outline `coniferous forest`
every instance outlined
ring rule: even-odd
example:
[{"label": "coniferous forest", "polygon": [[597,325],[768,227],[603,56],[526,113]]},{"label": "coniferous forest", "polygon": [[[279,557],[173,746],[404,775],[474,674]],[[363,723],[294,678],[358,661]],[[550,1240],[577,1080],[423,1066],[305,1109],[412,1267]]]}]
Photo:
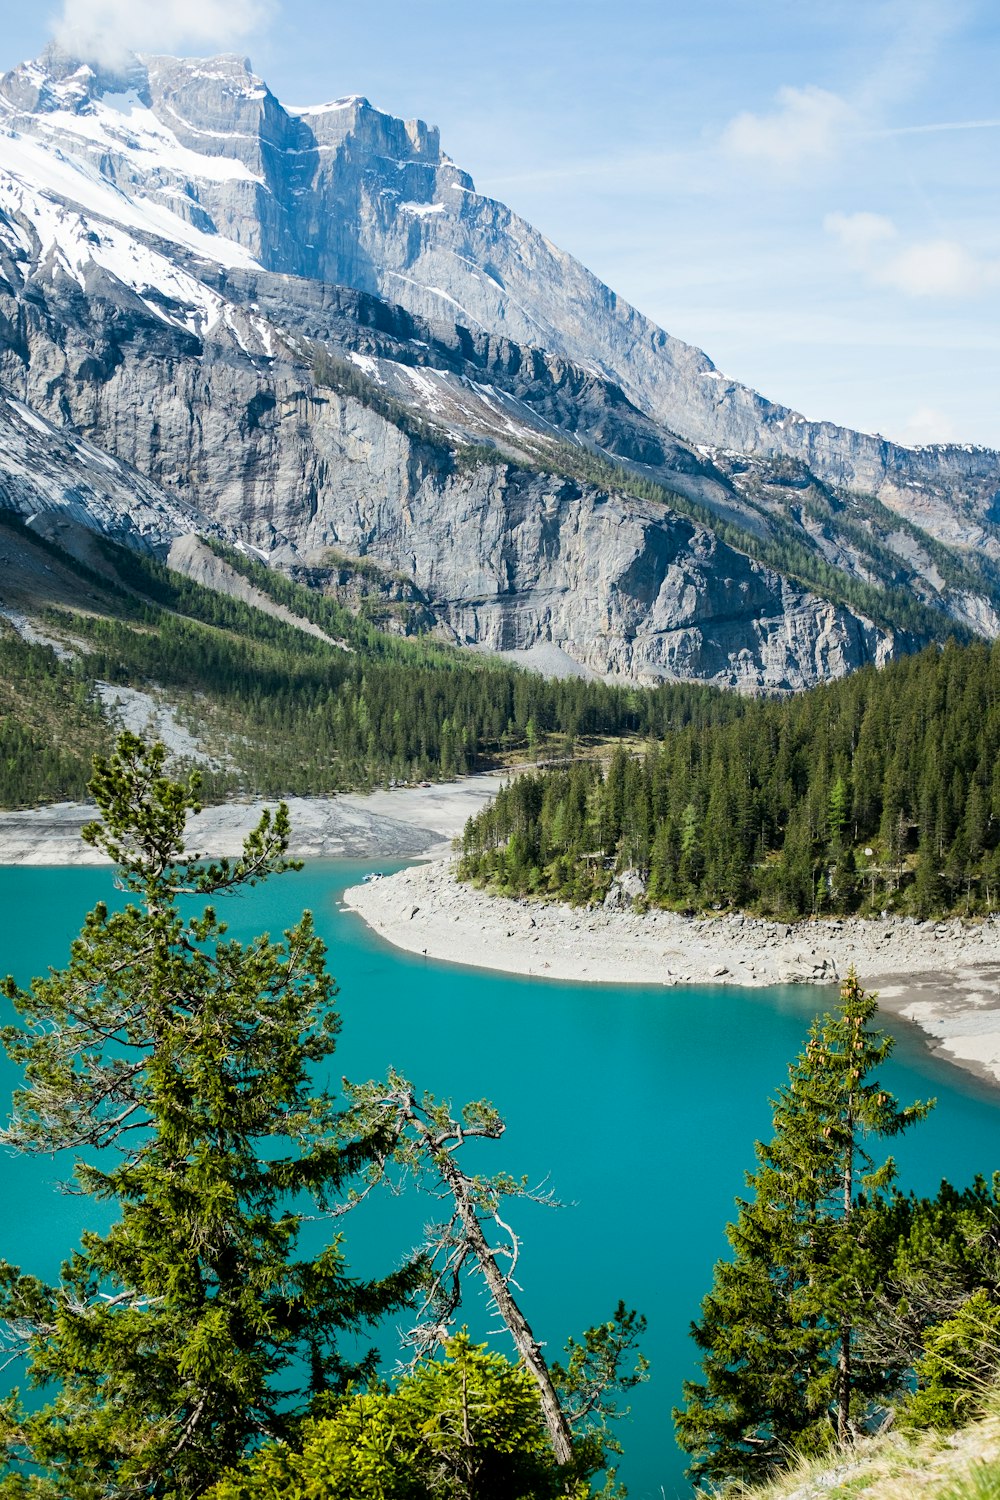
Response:
[{"label": "coniferous forest", "polygon": [[380,631],[337,602],[224,548],[225,560],[257,590],[321,634],[189,580],[151,559],[103,541],[116,582],[74,563],[96,605],[86,612],[51,606],[40,623],[54,638],[70,644],[60,657],[49,645],[21,640],[12,628],[0,623],[0,806],[21,806],[84,796],[93,752],[110,750],[114,735],[98,711],[96,683],[139,689],[167,701],[215,759],[215,768],[203,767],[208,800],[239,792],[269,796],[323,794],[395,781],[447,778],[496,765],[509,757],[572,753],[582,740],[661,736],[690,723],[706,723],[741,713],[740,700],[702,685],[678,684],[651,691],[574,678],[557,681],[420,636],[407,638]]},{"label": "coniferous forest", "polygon": [[465,828],[461,873],[508,893],[532,893],[587,903],[603,898],[616,872],[635,869],[645,878],[648,903],[683,910],[744,908],[775,917],[895,910],[926,917],[946,912],[980,914],[1000,906],[1000,646],[948,644],[782,701],[747,702],[727,721],[682,726],[638,757],[619,747],[605,766],[592,762],[517,778]]}]

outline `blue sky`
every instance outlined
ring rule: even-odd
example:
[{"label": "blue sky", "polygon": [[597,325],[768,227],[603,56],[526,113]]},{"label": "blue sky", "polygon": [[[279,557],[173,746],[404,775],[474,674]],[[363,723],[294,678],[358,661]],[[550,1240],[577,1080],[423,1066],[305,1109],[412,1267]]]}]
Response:
[{"label": "blue sky", "polygon": [[642,0],[504,0],[492,7],[461,0],[369,0],[364,4],[316,0],[60,0],[34,20],[16,0],[0,0],[2,67],[38,53],[52,30],[107,30],[149,50],[246,52],[280,98],[297,105],[358,92],[390,112],[439,124],[444,147],[485,192],[508,203],[668,330],[705,348],[722,370],[807,414],[910,441],[950,440],[1000,444],[1000,12],[991,0],[828,0],[819,8],[783,0],[716,0],[712,6]]}]

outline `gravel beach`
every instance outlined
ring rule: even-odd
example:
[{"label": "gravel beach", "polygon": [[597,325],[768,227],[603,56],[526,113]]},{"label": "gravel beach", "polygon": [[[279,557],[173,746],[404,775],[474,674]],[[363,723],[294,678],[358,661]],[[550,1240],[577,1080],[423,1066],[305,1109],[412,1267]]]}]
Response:
[{"label": "gravel beach", "polygon": [[[376,791],[370,795],[344,794],[326,798],[287,798],[292,830],[291,855],[297,858],[340,857],[412,857],[446,849],[465,823],[497,791],[498,777],[483,774],[450,783]],[[105,863],[104,857],[80,839],[80,829],[96,815],[94,806],[67,802],[25,811],[0,811],[0,865],[89,865]],[[265,807],[275,805],[275,799],[212,805],[187,823],[188,848],[213,857],[236,855]]]},{"label": "gravel beach", "polygon": [[[634,913],[627,900],[616,909],[576,910],[558,904],[491,897],[453,879],[450,842],[498,788],[499,776],[477,775],[456,782],[324,798],[289,798],[295,857],[426,858],[428,862],[347,890],[344,903],[394,946],[435,959],[538,977],[593,983],[769,985],[794,982],[833,986],[853,962],[866,988],[878,990],[882,1007],[920,1026],[933,1050],[992,1083],[1000,1083],[1000,921],[919,923],[906,919],[816,921],[790,926],[736,915],[692,920],[667,912]],[[84,865],[104,862],[78,835],[95,810],[85,804],[63,804],[26,811],[0,812],[0,865]],[[261,800],[206,808],[189,826],[189,848],[209,856],[235,855],[267,802]]]},{"label": "gravel beach", "polygon": [[629,909],[574,909],[554,903],[489,896],[453,878],[453,861],[441,858],[347,890],[344,900],[380,935],[399,948],[438,960],[560,980],[597,983],[774,985],[784,983],[835,984],[853,964],[866,988],[879,991],[881,1007],[919,1025],[935,1052],[992,1083],[1000,1083],[1000,920],[924,922],[901,918],[816,920],[792,926],[735,915],[691,919],[659,910],[640,915]]}]

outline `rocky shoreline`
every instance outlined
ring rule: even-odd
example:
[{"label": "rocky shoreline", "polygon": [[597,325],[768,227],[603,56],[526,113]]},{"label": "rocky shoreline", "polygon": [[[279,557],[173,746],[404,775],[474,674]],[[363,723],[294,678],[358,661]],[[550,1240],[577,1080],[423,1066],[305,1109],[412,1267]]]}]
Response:
[{"label": "rocky shoreline", "polygon": [[[316,798],[287,798],[292,834],[290,853],[295,858],[408,858],[446,849],[465,823],[497,791],[497,776],[484,773],[455,782]],[[80,839],[80,829],[96,815],[94,806],[78,803],[63,803],[30,810],[0,811],[0,865],[92,865],[106,863],[104,857]],[[187,835],[190,850],[212,857],[235,856],[265,807],[273,807],[277,799],[210,805],[188,822]]]},{"label": "rocky shoreline", "polygon": [[549,902],[493,897],[455,880],[450,860],[438,859],[348,890],[343,901],[387,941],[410,952],[477,967],[574,982],[767,986],[785,983],[835,984],[853,964],[866,988],[878,990],[882,1007],[920,1026],[935,1052],[992,1083],[1000,1083],[1000,920],[968,921],[919,922],[906,918],[817,920],[792,926],[732,914],[692,920],[670,912],[635,913],[631,908],[584,910]]},{"label": "rocky shoreline", "polygon": [[[833,986],[853,963],[867,988],[878,990],[881,1005],[920,1027],[934,1051],[991,1083],[1000,1083],[1000,921],[917,923],[907,918],[827,920],[789,925],[729,914],[691,920],[670,912],[635,913],[623,885],[619,905],[588,912],[553,903],[493,897],[453,880],[449,843],[496,790],[498,777],[479,774],[456,782],[326,798],[289,798],[294,857],[431,858],[429,862],[346,891],[344,903],[394,946],[435,959],[543,978],[594,983],[766,985],[804,983]],[[78,835],[95,810],[85,804],[64,804],[26,811],[0,812],[0,865],[83,865],[104,862]],[[268,803],[258,801],[210,807],[190,823],[189,847],[210,856],[234,855]]]}]

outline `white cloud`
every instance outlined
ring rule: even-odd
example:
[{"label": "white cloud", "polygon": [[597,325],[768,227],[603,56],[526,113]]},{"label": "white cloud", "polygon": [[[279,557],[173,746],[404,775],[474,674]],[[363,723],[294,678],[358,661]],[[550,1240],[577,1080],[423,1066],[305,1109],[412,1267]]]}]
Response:
[{"label": "white cloud", "polygon": [[976,258],[955,241],[936,239],[911,245],[876,269],[874,279],[914,297],[961,297],[973,295],[1000,282],[1000,263]]},{"label": "white cloud", "polygon": [[741,113],[729,123],[722,135],[722,146],[733,156],[755,161],[769,167],[787,170],[833,156],[843,136],[855,124],[855,111],[841,96],[815,86],[797,87],[786,86],[777,91],[777,109],[768,114]]},{"label": "white cloud", "polygon": [[915,446],[924,444],[953,442],[960,439],[952,420],[938,409],[928,406],[920,406],[910,416],[898,431],[897,440],[909,446]]},{"label": "white cloud", "polygon": [[53,34],[57,43],[76,56],[110,65],[118,64],[131,52],[217,51],[238,45],[265,23],[271,11],[271,0],[63,0],[62,14],[54,21]]},{"label": "white cloud", "polygon": [[875,247],[895,238],[897,231],[891,220],[885,216],[868,212],[858,212],[850,215],[838,212],[827,215],[824,221],[824,228],[838,238],[845,249],[856,257],[866,260]]},{"label": "white cloud", "polygon": [[867,213],[844,214],[839,212],[826,215],[823,227],[838,239],[855,269],[861,270],[872,284],[892,288],[914,298],[940,298],[955,299],[973,296],[1000,285],[1000,260],[977,257],[955,240],[940,238],[918,241],[897,248],[898,232],[892,221],[882,215]]}]

